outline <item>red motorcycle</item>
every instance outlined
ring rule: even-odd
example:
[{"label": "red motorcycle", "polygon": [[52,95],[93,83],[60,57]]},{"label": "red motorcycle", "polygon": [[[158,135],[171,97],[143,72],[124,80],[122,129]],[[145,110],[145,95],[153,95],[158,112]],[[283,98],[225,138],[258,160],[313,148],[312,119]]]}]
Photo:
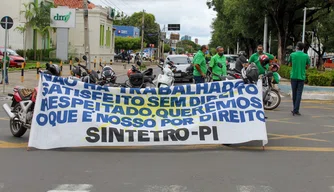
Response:
[{"label": "red motorcycle", "polygon": [[[12,102],[10,106],[7,103],[3,104],[3,108],[9,117],[10,119],[10,129],[14,137],[20,137],[24,135],[27,130],[31,128],[32,119],[33,117],[33,113],[37,95],[38,87],[33,88],[35,89],[30,89],[19,86],[16,86],[13,90],[14,93],[8,94],[8,96],[12,97]],[[47,62],[46,67],[46,71],[38,71],[40,72],[56,76],[60,76],[60,68],[55,64],[50,65]]]}]

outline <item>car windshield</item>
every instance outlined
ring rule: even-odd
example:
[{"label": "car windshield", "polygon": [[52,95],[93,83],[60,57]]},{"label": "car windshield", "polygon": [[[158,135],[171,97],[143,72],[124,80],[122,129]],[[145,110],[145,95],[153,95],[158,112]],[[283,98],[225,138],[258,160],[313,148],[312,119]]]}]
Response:
[{"label": "car windshield", "polygon": [[229,62],[236,62],[236,61],[238,57],[236,56],[227,56],[228,63]]},{"label": "car windshield", "polygon": [[170,60],[171,61],[175,64],[189,64],[189,61],[187,57],[171,57],[169,58]]},{"label": "car windshield", "polygon": [[[18,55],[14,50],[8,49],[6,51],[10,54],[8,55],[12,55],[17,56]],[[4,48],[0,48],[0,51],[3,53],[5,50]]]}]

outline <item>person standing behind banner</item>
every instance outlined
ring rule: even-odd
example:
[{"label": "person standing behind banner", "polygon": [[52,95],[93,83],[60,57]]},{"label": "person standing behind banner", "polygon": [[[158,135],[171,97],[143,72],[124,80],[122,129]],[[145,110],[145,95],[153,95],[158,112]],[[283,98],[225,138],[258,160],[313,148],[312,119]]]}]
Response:
[{"label": "person standing behind banner", "polygon": [[305,53],[303,51],[305,45],[301,42],[297,42],[297,50],[291,54],[289,59],[289,63],[290,67],[292,64],[292,69],[290,73],[291,84],[293,99],[293,109],[291,112],[293,116],[296,115],[301,115],[299,111],[302,94],[306,77],[306,70],[309,66],[310,64],[310,60],[309,56]]},{"label": "person standing behind banner", "polygon": [[258,45],[257,49],[257,53],[255,53],[250,57],[249,62],[250,63],[254,62],[258,68],[259,72],[259,75],[264,74],[265,74],[265,71],[268,70],[269,66],[269,64],[268,64],[265,66],[263,68],[260,60],[260,56],[263,55],[267,55],[269,59],[269,60],[273,60],[274,58],[274,56],[268,53],[264,53],[263,51],[263,47],[262,45]]},{"label": "person standing behind banner", "polygon": [[206,74],[207,72],[207,68],[205,55],[206,51],[207,53],[208,47],[207,45],[202,45],[201,48],[196,54],[193,61],[194,67],[193,74],[195,82],[195,84],[204,83],[205,81]]},{"label": "person standing behind banner", "polygon": [[226,62],[226,58],[224,55],[224,48],[219,46],[216,48],[217,54],[212,57],[210,61],[210,69],[212,72],[212,77],[213,81],[219,81],[221,80],[220,76],[225,75],[227,75]]}]

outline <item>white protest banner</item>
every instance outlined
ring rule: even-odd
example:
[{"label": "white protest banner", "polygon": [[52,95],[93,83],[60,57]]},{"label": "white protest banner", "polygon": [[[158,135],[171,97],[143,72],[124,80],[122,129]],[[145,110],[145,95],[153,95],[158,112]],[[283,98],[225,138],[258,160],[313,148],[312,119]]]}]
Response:
[{"label": "white protest banner", "polygon": [[261,85],[246,84],[241,80],[225,81],[200,84],[191,84],[173,87],[137,89],[133,88],[118,88],[104,87],[63,78],[42,74],[40,79],[32,126],[29,141],[29,147],[34,147],[40,149],[47,149],[65,147],[96,146],[125,146],[148,145],[178,145],[201,144],[233,144],[246,142],[254,140],[262,140],[264,145],[268,143],[262,99]]}]

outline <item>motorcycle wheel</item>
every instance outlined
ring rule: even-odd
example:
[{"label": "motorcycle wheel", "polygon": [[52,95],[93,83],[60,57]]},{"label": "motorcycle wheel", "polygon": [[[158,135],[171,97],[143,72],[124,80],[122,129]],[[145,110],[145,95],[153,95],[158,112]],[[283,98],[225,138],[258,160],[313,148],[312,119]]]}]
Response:
[{"label": "motorcycle wheel", "polygon": [[[16,137],[20,137],[24,135],[27,130],[28,129],[24,128],[18,117],[14,117],[14,118],[10,120],[10,128],[12,135]],[[21,107],[19,103],[18,103],[14,106],[13,111],[16,115],[21,109]]]},{"label": "motorcycle wheel", "polygon": [[270,100],[265,103],[264,104],[264,109],[267,110],[273,110],[277,108],[280,104],[281,100],[281,97],[278,91],[279,90],[271,89],[270,93],[269,91]]}]

